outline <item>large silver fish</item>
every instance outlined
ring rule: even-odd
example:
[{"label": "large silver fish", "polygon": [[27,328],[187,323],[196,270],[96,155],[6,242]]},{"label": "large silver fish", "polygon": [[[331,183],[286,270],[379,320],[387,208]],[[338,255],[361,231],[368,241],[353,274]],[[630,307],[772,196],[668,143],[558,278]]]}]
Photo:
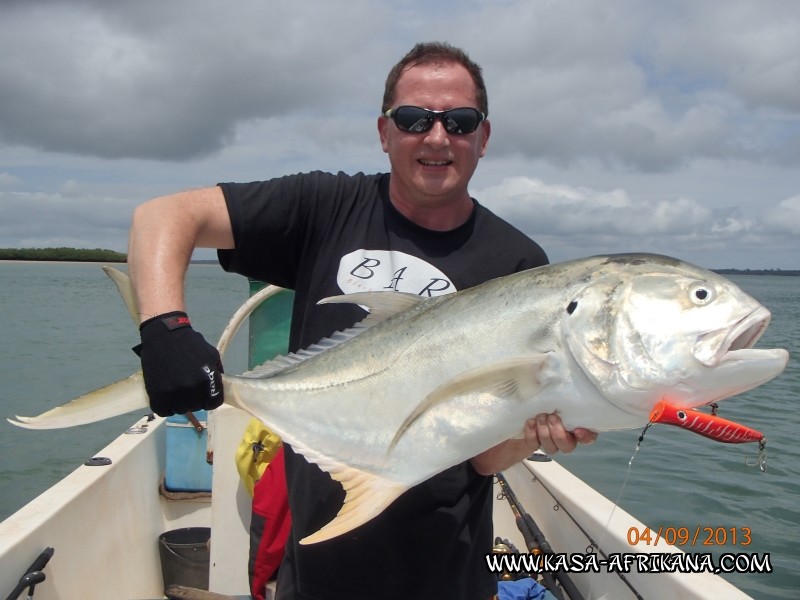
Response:
[{"label": "large silver fish", "polygon": [[[500,278],[470,289],[432,299],[388,292],[351,294],[323,300],[328,303],[356,303],[371,308],[364,324],[300,353],[272,361],[242,376],[225,376],[225,401],[261,419],[299,452],[343,484],[347,499],[336,518],[302,542],[314,543],[340,535],[373,518],[408,488],[509,438],[519,436],[525,420],[540,413],[558,413],[567,428],[583,427],[597,431],[642,428],[655,404],[664,400],[677,407],[696,407],[749,390],[779,375],[789,360],[785,349],[752,349],[770,321],[770,312],[731,282],[707,270],[667,257],[643,254],[594,257],[547,266]],[[80,406],[52,410],[51,419],[77,423]],[[91,395],[89,405],[112,402],[118,390],[111,386]],[[141,379],[114,384],[142,395]],[[47,414],[26,421],[25,426],[37,427],[48,420]]]}]

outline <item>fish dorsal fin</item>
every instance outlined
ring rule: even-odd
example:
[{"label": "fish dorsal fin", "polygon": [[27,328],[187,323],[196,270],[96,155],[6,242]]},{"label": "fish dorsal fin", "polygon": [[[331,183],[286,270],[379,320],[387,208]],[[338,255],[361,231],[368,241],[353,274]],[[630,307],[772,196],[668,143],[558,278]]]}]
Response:
[{"label": "fish dorsal fin", "polygon": [[330,337],[324,338],[305,349],[285,355],[278,356],[242,374],[241,377],[258,378],[269,378],[287,369],[302,363],[339,345],[359,335],[370,327],[362,321],[347,329],[333,333]]},{"label": "fish dorsal fin", "polygon": [[301,544],[313,544],[333,538],[348,532],[369,521],[381,513],[395,500],[409,488],[407,486],[320,456],[314,456],[313,451],[303,455],[330,474],[333,479],[341,483],[346,495],[344,502],[336,517],[316,532],[300,540]]},{"label": "fish dorsal fin", "polygon": [[400,439],[416,420],[434,407],[457,397],[475,393],[488,393],[502,397],[523,399],[533,397],[546,383],[543,372],[548,364],[550,354],[537,354],[527,356],[510,358],[468,370],[443,383],[424,398],[404,421],[396,433],[389,447],[389,454]]},{"label": "fish dorsal fin", "polygon": [[325,298],[319,301],[318,304],[350,303],[366,307],[370,314],[363,322],[366,326],[371,326],[390,317],[415,307],[426,298],[413,294],[391,291],[374,291],[370,292],[359,292]]},{"label": "fish dorsal fin", "polygon": [[330,297],[321,300],[318,304],[350,303],[368,306],[370,313],[366,318],[347,329],[338,331],[303,350],[277,357],[241,375],[244,377],[259,378],[269,378],[280,372],[297,365],[313,357],[329,350],[357,336],[372,326],[394,315],[414,307],[426,299],[416,295],[398,292],[362,292]]}]

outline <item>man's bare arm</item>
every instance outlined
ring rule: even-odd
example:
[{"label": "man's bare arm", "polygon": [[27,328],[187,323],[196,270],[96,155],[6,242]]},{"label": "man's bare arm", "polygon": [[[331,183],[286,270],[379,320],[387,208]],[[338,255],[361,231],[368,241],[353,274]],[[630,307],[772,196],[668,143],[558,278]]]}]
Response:
[{"label": "man's bare arm", "polygon": [[130,274],[137,298],[141,321],[163,313],[179,310],[184,312],[184,276],[194,249],[198,247],[223,248],[233,248],[234,242],[231,224],[223,194],[219,186],[188,191],[153,199],[137,207],[134,213],[129,242],[128,259]]}]

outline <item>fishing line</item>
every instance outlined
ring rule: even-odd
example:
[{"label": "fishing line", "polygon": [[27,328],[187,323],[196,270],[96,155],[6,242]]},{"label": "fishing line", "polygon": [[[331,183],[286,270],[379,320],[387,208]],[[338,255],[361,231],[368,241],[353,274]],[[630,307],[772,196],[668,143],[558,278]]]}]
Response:
[{"label": "fishing line", "polygon": [[604,530],[598,542],[599,543],[603,541],[605,536],[610,530],[610,524],[623,496],[632,471],[632,464],[640,449],[645,434],[653,423],[652,420],[646,424],[639,437],[632,456],[630,457],[622,484],[614,502],[612,510],[609,516]]},{"label": "fishing line", "polygon": [[[535,473],[531,473],[533,478],[532,481],[539,484],[550,496],[556,502],[552,510],[557,511],[562,510],[589,542],[589,546],[585,549],[586,553],[595,552],[601,555],[604,559],[608,560],[608,555],[584,528],[580,523],[563,505],[557,497],[543,481],[537,477]],[[628,579],[620,571],[616,570],[614,572],[618,577],[630,590],[637,600],[644,600],[643,597]],[[591,582],[587,595],[587,600],[591,600],[592,585]],[[535,454],[527,460],[536,461],[541,459],[536,458],[540,455]]]},{"label": "fishing line", "polygon": [[[645,434],[653,424],[652,420],[647,422],[639,437],[633,453],[629,459],[628,464],[622,484],[614,502],[613,507],[609,515],[604,529],[597,543],[599,551],[599,546],[604,540],[610,530],[611,522],[618,508],[625,491],[626,487],[631,475],[633,462],[640,450]],[[637,597],[640,597],[630,584],[622,577],[623,581],[636,593]],[[591,598],[593,584],[590,583],[588,595]]]},{"label": "fishing line", "polygon": [[[766,472],[766,439],[762,433],[747,427],[717,418],[717,404],[712,404],[709,418],[725,424],[718,430],[704,430],[692,429],[697,433],[718,441],[729,443],[739,443],[758,440],[759,448],[756,459],[745,458],[745,464],[749,466],[758,466],[762,472]],[[632,465],[639,452],[646,433],[653,424],[663,422],[674,425],[679,423],[664,420],[665,410],[671,406],[661,402],[651,413],[650,418],[640,434],[632,455],[629,460],[625,475],[602,534],[597,542],[598,548],[610,531],[612,519],[619,506],[632,472]],[[592,587],[590,583],[589,596],[591,598]],[[679,411],[678,414],[687,413],[688,409],[684,411]],[[733,427],[733,433],[728,432]],[[681,422],[680,426],[684,426]]]}]

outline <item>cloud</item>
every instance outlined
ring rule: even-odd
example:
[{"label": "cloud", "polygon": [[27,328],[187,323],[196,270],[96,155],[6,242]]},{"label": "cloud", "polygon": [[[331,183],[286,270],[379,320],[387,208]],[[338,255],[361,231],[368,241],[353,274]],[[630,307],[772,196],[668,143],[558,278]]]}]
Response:
[{"label": "cloud", "polygon": [[[375,40],[370,33],[384,15],[381,5],[363,0],[285,3],[240,2],[235,9],[212,2],[181,1],[162,3],[47,2],[32,8],[21,2],[0,9],[0,53],[13,59],[0,62],[0,80],[6,82],[0,107],[0,136],[8,142],[49,150],[113,158],[127,157],[172,160],[183,160],[211,154],[234,142],[237,123],[322,108],[363,92],[362,85],[376,83],[359,75],[358,55]],[[320,36],[337,22],[337,35]],[[358,20],[340,18],[344,14],[358,14]]]},{"label": "cloud", "polygon": [[509,217],[512,222],[519,223],[534,237],[538,235],[609,236],[627,239],[663,236],[692,236],[704,229],[710,229],[715,217],[712,211],[687,198],[650,201],[643,199],[634,200],[622,189],[604,191],[560,185],[549,185],[535,178],[515,177],[480,192],[486,203]]},{"label": "cloud", "polygon": [[0,172],[0,189],[11,188],[20,185],[22,182],[19,177],[9,173],[5,172]]},{"label": "cloud", "polygon": [[99,247],[125,252],[127,244],[127,231],[136,201],[105,194],[88,186],[71,181],[65,183],[59,191],[54,193],[34,192],[10,192],[0,191],[0,213],[6,215],[0,223],[0,239],[3,247],[48,247],[52,246]]},{"label": "cloud", "polygon": [[800,81],[800,14],[793,0],[769,0],[757,3],[714,0],[700,3],[687,0],[659,4],[660,9],[654,14],[651,43],[645,51],[662,81],[694,81],[700,87],[719,86],[750,107],[800,112],[800,96],[794,91],[792,82]]},{"label": "cloud", "polygon": [[45,245],[49,241],[124,250],[130,214],[136,204],[155,195],[223,181],[249,181],[314,169],[372,172],[389,168],[374,131],[386,73],[402,54],[420,40],[445,40],[462,47],[483,66],[488,86],[492,131],[489,152],[472,182],[477,198],[534,236],[555,259],[615,251],[648,250],[676,254],[713,266],[797,267],[797,169],[800,164],[799,21],[795,0],[608,1],[448,0],[432,4],[421,0],[299,0],[288,4],[241,0],[231,6],[208,0],[105,2],[98,0],[0,2],[0,211],[0,246]]},{"label": "cloud", "polygon": [[768,209],[764,215],[764,222],[773,232],[787,234],[793,236],[800,236],[800,194],[786,199],[782,201],[775,206]]},{"label": "cloud", "polygon": [[[346,118],[347,110],[375,111],[386,71],[402,52],[419,39],[447,39],[465,47],[485,67],[497,135],[496,152],[542,158],[562,164],[588,159],[652,172],[677,168],[696,157],[755,157],[769,161],[800,162],[800,105],[793,83],[800,80],[800,44],[792,2],[767,1],[770,11],[747,2],[713,0],[701,3],[673,0],[664,6],[625,0],[581,0],[556,4],[518,0],[490,2],[441,3],[436,9],[414,10],[414,4],[360,0],[305,0],[294,3],[237,2],[235,10],[209,1],[114,3],[63,0],[36,4],[10,3],[0,7],[0,50],[7,59],[0,63],[0,80],[5,82],[0,110],[0,139],[47,150],[113,158],[127,157],[179,161],[212,155],[236,143],[239,127],[254,120],[322,115],[329,120]],[[759,127],[747,127],[748,110],[761,110]],[[780,148],[768,143],[778,132],[784,137]]]},{"label": "cloud", "polygon": [[506,155],[518,154],[568,165],[588,160],[650,172],[678,169],[697,158],[758,160],[781,164],[800,164],[800,100],[794,82],[800,81],[800,23],[792,0],[762,4],[730,1],[641,3],[634,0],[611,0],[602,3],[580,0],[567,3],[519,2],[486,5],[476,19],[474,14],[463,15],[456,29],[486,68],[497,142],[493,150]]},{"label": "cloud", "polygon": [[687,258],[702,264],[714,261],[713,267],[728,266],[736,262],[720,263],[728,257],[745,253],[747,248],[768,245],[777,250],[791,248],[797,242],[790,237],[800,235],[800,196],[786,199],[757,219],[745,216],[737,206],[711,209],[693,199],[684,197],[632,197],[625,189],[602,190],[558,184],[549,184],[539,179],[528,177],[505,178],[501,183],[475,192],[485,205],[542,244],[556,261],[586,255],[638,251],[657,252]]}]

